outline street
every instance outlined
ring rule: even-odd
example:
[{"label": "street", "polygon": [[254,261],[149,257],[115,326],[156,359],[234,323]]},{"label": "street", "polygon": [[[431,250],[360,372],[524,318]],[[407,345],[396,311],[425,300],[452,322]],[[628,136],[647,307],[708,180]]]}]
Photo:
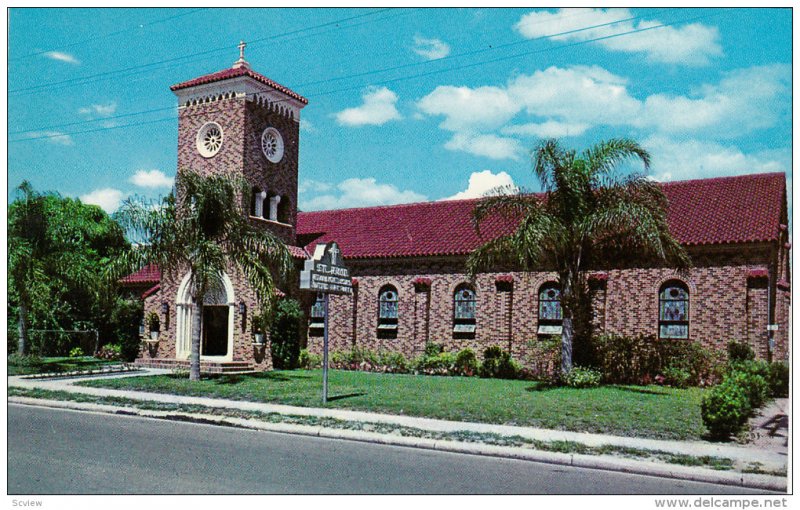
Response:
[{"label": "street", "polygon": [[700,494],[729,494],[760,493],[749,489],[538,463],[294,435],[272,433],[190,423],[61,410],[10,404],[8,408],[8,494],[285,494],[312,493],[452,494],[471,493],[528,494]]}]

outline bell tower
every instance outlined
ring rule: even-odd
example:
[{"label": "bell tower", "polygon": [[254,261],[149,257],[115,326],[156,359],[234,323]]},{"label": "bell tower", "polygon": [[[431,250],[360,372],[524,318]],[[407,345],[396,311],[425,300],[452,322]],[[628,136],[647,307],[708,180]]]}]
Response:
[{"label": "bell tower", "polygon": [[177,95],[179,112],[178,131],[178,172],[193,171],[203,175],[226,175],[243,177],[250,186],[247,213],[252,221],[270,230],[288,243],[294,244],[297,212],[297,200],[300,110],[308,103],[306,98],[252,70],[244,55],[246,43],[239,42],[239,57],[230,68],[174,85],[170,88]]}]

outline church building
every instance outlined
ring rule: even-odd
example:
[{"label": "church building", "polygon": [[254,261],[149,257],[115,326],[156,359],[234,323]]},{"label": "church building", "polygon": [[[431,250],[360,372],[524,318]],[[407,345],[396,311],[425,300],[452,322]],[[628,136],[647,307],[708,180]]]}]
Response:
[{"label": "church building", "polygon": [[[513,231],[514,223],[498,219],[487,222],[477,234],[470,217],[477,200],[459,200],[300,213],[297,208],[301,113],[308,99],[250,69],[240,44],[240,58],[230,68],[171,86],[179,106],[177,167],[181,170],[191,170],[204,175],[243,175],[253,190],[248,221],[275,234],[287,244],[299,270],[318,244],[336,240],[353,277],[353,294],[330,296],[329,333],[331,350],[348,350],[355,346],[380,351],[398,351],[411,358],[421,354],[427,342],[436,342],[453,352],[470,346],[479,355],[492,344],[504,348],[524,364],[532,341],[561,332],[561,311],[555,273],[497,270],[468,281],[464,264],[470,252],[493,237]],[[674,182],[661,185],[669,201],[668,220],[671,233],[687,248],[694,266],[686,276],[652,264],[599,271],[589,274],[594,332],[631,335],[650,334],[671,341],[691,341],[722,350],[730,340],[746,341],[762,359],[789,359],[790,282],[786,176],[781,172]],[[201,337],[201,365],[203,372],[222,373],[271,369],[269,342],[256,342],[250,321],[260,305],[242,275],[232,270],[206,295]],[[152,337],[144,330],[138,365],[165,368],[188,365],[192,324],[188,274],[161,274],[156,266],[148,266],[121,281],[144,299],[146,316],[157,315],[160,329]],[[323,318],[321,301],[296,287],[280,289],[304,304],[307,320],[304,342],[311,352],[321,351]]]}]

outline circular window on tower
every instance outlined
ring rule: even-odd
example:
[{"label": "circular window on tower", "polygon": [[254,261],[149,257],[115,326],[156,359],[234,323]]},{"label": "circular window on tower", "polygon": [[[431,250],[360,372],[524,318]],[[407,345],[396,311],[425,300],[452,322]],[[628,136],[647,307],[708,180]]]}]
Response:
[{"label": "circular window on tower", "polygon": [[218,153],[221,147],[223,140],[223,132],[221,127],[215,122],[208,122],[202,126],[198,132],[196,140],[196,146],[199,153],[204,157],[208,158],[212,157]]},{"label": "circular window on tower", "polygon": [[272,127],[268,127],[263,133],[261,139],[262,150],[268,160],[273,163],[277,163],[281,161],[284,153],[284,142],[278,130]]}]

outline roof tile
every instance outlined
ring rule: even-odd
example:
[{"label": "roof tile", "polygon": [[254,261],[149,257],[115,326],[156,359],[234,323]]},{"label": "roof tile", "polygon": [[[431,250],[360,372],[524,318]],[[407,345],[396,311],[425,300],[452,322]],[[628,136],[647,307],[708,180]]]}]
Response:
[{"label": "roof tile", "polygon": [[230,68],[179,83],[171,86],[170,89],[174,91],[199,85],[206,84],[242,76],[247,76],[271,87],[307,105],[309,101],[304,97],[268,78],[246,67],[240,67],[238,68]]}]

